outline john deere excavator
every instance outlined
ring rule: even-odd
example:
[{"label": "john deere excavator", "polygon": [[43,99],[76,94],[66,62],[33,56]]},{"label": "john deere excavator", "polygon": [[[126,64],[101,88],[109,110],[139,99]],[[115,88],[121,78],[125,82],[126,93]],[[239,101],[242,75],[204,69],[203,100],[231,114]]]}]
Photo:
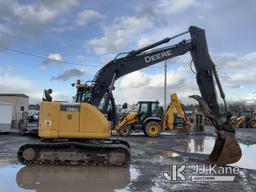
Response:
[{"label": "john deere excavator", "polygon": [[[118,54],[115,58],[100,69],[96,74],[93,81],[87,83],[77,97],[77,102],[73,103],[55,102],[42,102],[40,112],[39,134],[41,141],[37,143],[31,143],[21,146],[18,151],[18,160],[23,164],[71,164],[75,165],[79,164],[86,165],[114,165],[121,166],[129,163],[130,153],[130,149],[129,145],[126,141],[115,139],[110,139],[111,135],[111,129],[115,124],[115,104],[112,92],[114,88],[115,81],[126,74],[136,71],[171,58],[190,52],[192,57],[196,72],[196,79],[202,96],[191,96],[198,101],[206,117],[210,118],[214,125],[217,133],[216,143],[206,163],[227,164],[237,162],[241,157],[242,153],[240,147],[235,138],[235,131],[230,125],[230,119],[231,115],[226,104],[225,97],[214,64],[209,55],[208,51],[206,38],[204,30],[194,26],[190,26],[188,30],[173,37],[167,38],[140,49]],[[170,46],[155,48],[156,47],[169,42],[170,40],[190,32],[191,38]],[[216,93],[214,79],[219,89],[220,93],[225,105],[225,113],[226,119],[221,118],[220,110]]]},{"label": "john deere excavator", "polygon": [[[131,113],[124,116],[118,124],[115,129],[121,136],[128,136],[132,132],[139,132],[143,131],[145,135],[151,137],[155,137],[159,135],[163,131],[171,130],[175,129],[179,132],[189,132],[191,125],[184,111],[176,93],[172,93],[171,96],[171,101],[166,111],[163,114],[163,109],[159,105],[159,101],[139,101],[137,104],[139,110],[135,113]],[[175,117],[174,113],[176,109],[179,119]],[[176,118],[180,121],[175,121]]]}]

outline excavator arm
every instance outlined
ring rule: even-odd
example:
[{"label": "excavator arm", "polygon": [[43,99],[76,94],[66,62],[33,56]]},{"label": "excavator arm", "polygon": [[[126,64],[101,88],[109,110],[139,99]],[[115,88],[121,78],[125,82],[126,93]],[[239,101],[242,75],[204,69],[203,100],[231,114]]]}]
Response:
[{"label": "excavator arm", "polygon": [[[111,92],[114,87],[114,82],[119,78],[130,73],[147,67],[163,61],[186,53],[190,50],[192,45],[190,40],[186,41],[183,41],[175,45],[146,52],[145,51],[141,52],[137,52],[133,51],[124,57],[119,59],[115,59],[103,67],[96,75],[94,79],[95,84],[92,88],[91,96],[89,102],[98,107],[101,101],[103,97],[107,98],[105,103],[107,104],[110,99],[106,97]],[[105,112],[104,107],[103,108],[103,112]]]},{"label": "excavator arm", "polygon": [[[129,52],[124,57],[118,58],[117,57],[111,61],[98,71],[94,78],[94,84],[91,90],[89,102],[96,106],[99,106],[105,96],[106,106],[111,98],[106,95],[110,95],[114,86],[114,82],[119,78],[130,73],[147,67],[158,63],[175,57],[190,52],[196,69],[197,75],[197,80],[198,84],[202,97],[208,104],[211,109],[215,115],[219,116],[219,106],[217,102],[217,99],[213,77],[214,74],[217,84],[220,90],[222,99],[225,99],[225,96],[222,90],[214,64],[209,56],[205,34],[204,30],[194,26],[191,26],[188,31],[182,33],[170,38],[166,38],[160,41],[148,46],[141,49]],[[171,40],[186,33],[190,33],[191,39],[181,41],[181,42],[174,45],[163,47],[164,48],[152,49],[160,45],[167,43]],[[103,113],[106,112],[106,107],[103,107]]]},{"label": "excavator arm", "polygon": [[[114,82],[119,78],[127,74],[175,57],[190,52],[196,71],[196,79],[201,95],[202,96],[195,95],[191,97],[196,99],[199,103],[205,116],[211,119],[212,122],[216,129],[217,135],[217,139],[213,150],[208,160],[215,163],[222,164],[237,162],[241,157],[241,150],[234,136],[234,130],[230,125],[229,121],[231,116],[228,110],[225,99],[225,95],[222,89],[215,66],[209,54],[207,44],[205,33],[203,29],[191,25],[188,30],[173,37],[167,38],[143,48],[126,53],[125,56],[118,58],[121,54],[118,55],[115,59],[111,61],[98,71],[94,78],[90,91],[87,98],[84,102],[88,102],[99,108],[105,115],[108,111],[108,106],[110,101],[112,105],[112,110],[115,110],[114,99],[112,95],[112,91],[114,88]],[[181,42],[174,45],[163,47],[156,49],[156,47],[169,42],[169,41],[186,33],[190,33],[191,39],[181,41]],[[215,86],[215,81],[225,105],[225,114],[226,119],[221,118],[220,109],[217,98]]]}]

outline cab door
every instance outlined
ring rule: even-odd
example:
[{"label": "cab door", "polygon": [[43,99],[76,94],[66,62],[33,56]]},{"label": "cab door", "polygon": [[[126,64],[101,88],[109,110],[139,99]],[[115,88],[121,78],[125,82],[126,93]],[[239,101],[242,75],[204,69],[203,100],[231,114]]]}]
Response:
[{"label": "cab door", "polygon": [[141,103],[140,103],[138,115],[138,119],[139,123],[143,123],[144,120],[150,115],[149,113],[150,109],[148,108],[150,108],[149,103],[143,102]]}]

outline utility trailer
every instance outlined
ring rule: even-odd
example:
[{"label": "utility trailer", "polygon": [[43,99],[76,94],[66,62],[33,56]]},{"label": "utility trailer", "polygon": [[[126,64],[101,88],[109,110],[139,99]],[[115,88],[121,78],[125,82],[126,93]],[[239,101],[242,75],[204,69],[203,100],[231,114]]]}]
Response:
[{"label": "utility trailer", "polygon": [[12,104],[10,103],[0,102],[0,133],[6,132],[6,133],[11,131],[12,114]]}]

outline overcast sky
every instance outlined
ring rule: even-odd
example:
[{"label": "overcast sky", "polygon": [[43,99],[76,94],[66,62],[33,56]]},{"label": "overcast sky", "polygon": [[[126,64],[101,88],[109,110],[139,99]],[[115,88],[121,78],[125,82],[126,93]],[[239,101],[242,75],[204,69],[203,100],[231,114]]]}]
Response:
[{"label": "overcast sky", "polygon": [[[92,80],[95,74],[102,66],[115,57],[119,52],[132,50],[187,30],[190,25],[196,25],[206,30],[209,50],[216,65],[228,100],[233,101],[244,100],[250,102],[255,102],[256,94],[256,27],[255,23],[256,13],[256,0],[153,0],[149,1],[143,0],[131,0],[127,1],[117,0],[80,0],[28,0],[12,1],[0,0],[0,93],[24,93],[30,96],[32,104],[41,100],[43,88],[52,88],[54,92],[53,96],[55,100],[70,100],[75,93],[75,89],[70,85],[78,79],[85,81]],[[116,88],[114,92],[117,103],[129,102],[134,103],[139,100],[163,100],[163,64],[158,64],[146,69],[129,74],[116,82]],[[195,76],[191,71],[189,65],[191,59],[190,54],[185,55],[168,61],[168,94],[176,91],[184,102],[190,102],[189,95],[198,93]]]}]

